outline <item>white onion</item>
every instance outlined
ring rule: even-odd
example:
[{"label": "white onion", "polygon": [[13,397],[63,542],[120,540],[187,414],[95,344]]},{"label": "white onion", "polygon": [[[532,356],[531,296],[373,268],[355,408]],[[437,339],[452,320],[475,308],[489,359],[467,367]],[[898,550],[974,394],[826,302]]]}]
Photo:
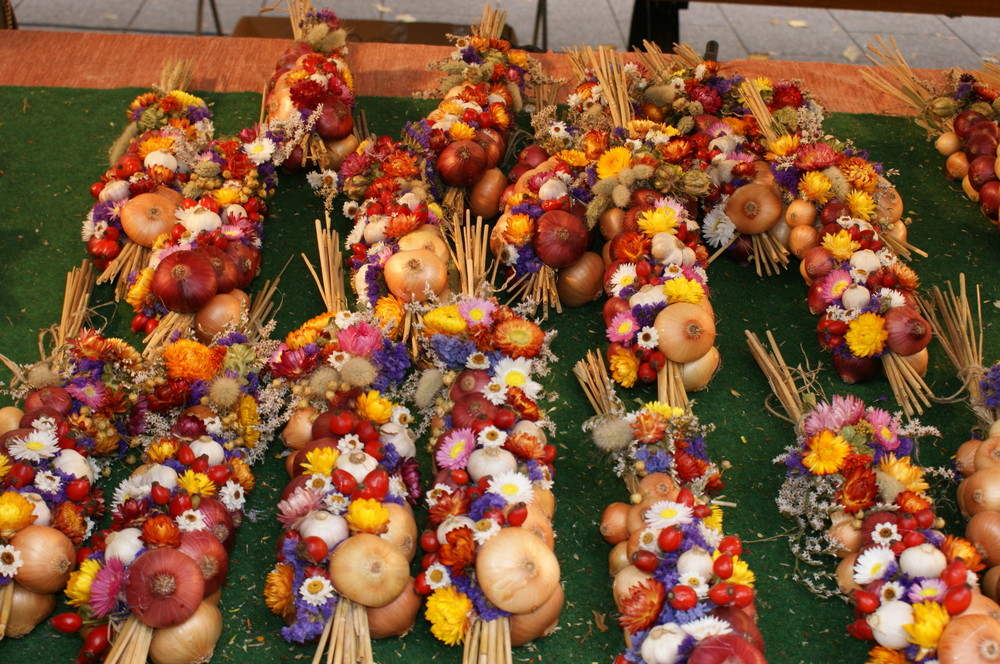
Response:
[{"label": "white onion", "polygon": [[224,447],[209,436],[202,436],[202,437],[190,443],[189,445],[196,459],[202,456],[208,456],[208,465],[212,466],[222,464],[225,460],[225,451]]},{"label": "white onion", "polygon": [[652,305],[665,303],[667,299],[661,286],[644,285],[637,292],[628,299],[629,306],[633,308],[639,305]]},{"label": "white onion", "polygon": [[232,214],[237,217],[244,217],[248,216],[244,206],[237,204],[228,204],[221,209],[220,213],[223,223],[228,223],[229,215]]},{"label": "white onion", "polygon": [[118,559],[125,565],[129,565],[146,545],[141,541],[142,531],[137,528],[126,528],[122,530],[110,533],[106,540],[105,559]]},{"label": "white onion", "polygon": [[894,649],[903,649],[909,645],[908,634],[903,627],[914,622],[912,605],[902,601],[894,600],[882,604],[876,611],[867,618],[867,622],[872,629],[875,641],[880,645]]},{"label": "white onion", "polygon": [[899,558],[900,570],[914,578],[922,577],[931,578],[937,578],[948,564],[946,555],[936,547],[926,542],[917,546],[910,547],[903,551]]},{"label": "white onion", "polygon": [[526,434],[534,437],[539,440],[541,445],[546,445],[548,442],[548,438],[544,431],[533,422],[528,420],[519,420],[511,431],[511,435],[520,434]]},{"label": "white onion", "polygon": [[504,472],[511,472],[517,469],[517,460],[511,452],[500,447],[489,447],[475,450],[469,457],[466,469],[472,481],[478,482],[480,478],[490,475],[498,475]]},{"label": "white onion", "polygon": [[105,184],[99,195],[98,199],[102,202],[112,202],[123,201],[129,198],[130,194],[130,186],[127,180],[111,180]]},{"label": "white onion", "polygon": [[680,645],[688,635],[675,623],[668,623],[655,627],[649,632],[640,649],[640,654],[647,664],[673,664],[678,660]]},{"label": "white onion", "polygon": [[318,537],[324,541],[330,551],[336,546],[349,536],[349,529],[346,520],[340,516],[324,510],[318,510],[304,517],[297,528],[303,539],[312,536]]},{"label": "white onion", "polygon": [[84,456],[72,449],[62,449],[58,455],[53,460],[52,465],[56,468],[67,474],[71,474],[77,478],[87,478],[92,485],[95,480],[95,475],[93,467]]},{"label": "white onion", "polygon": [[153,166],[160,166],[172,172],[177,172],[178,164],[176,157],[170,153],[164,150],[156,150],[147,154],[143,163],[145,170]]},{"label": "white onion", "polygon": [[705,549],[696,546],[683,553],[678,559],[676,566],[681,578],[689,577],[695,575],[705,578],[710,578],[713,572],[713,561],[711,556]]},{"label": "white onion", "polygon": [[178,473],[171,467],[161,464],[155,464],[147,470],[147,472],[142,476],[142,480],[145,485],[151,487],[154,482],[167,489],[172,489],[177,486]]}]

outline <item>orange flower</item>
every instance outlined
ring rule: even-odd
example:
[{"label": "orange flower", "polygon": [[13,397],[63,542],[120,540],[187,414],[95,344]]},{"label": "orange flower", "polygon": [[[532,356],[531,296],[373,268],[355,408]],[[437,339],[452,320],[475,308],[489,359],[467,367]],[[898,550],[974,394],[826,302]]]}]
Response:
[{"label": "orange flower", "polygon": [[898,494],[895,501],[897,506],[905,512],[914,513],[923,509],[931,506],[931,502],[922,495],[910,490],[905,490]]},{"label": "orange flower", "polygon": [[107,340],[95,330],[89,329],[82,329],[76,337],[68,341],[69,345],[73,348],[76,355],[89,359],[103,359],[104,354],[108,348]]},{"label": "orange flower", "polygon": [[379,322],[380,326],[387,330],[387,335],[392,339],[396,339],[400,329],[400,325],[403,319],[404,313],[403,304],[401,300],[392,294],[388,294],[380,297],[376,304],[374,313]]},{"label": "orange flower", "polygon": [[210,379],[220,371],[226,348],[212,349],[196,341],[181,339],[166,347],[162,354],[169,378],[177,378],[189,381]]},{"label": "orange flower", "polygon": [[541,440],[531,434],[522,431],[510,434],[502,446],[520,459],[528,459],[541,460],[544,456],[544,446]]},{"label": "orange flower", "polygon": [[387,223],[385,229],[385,233],[386,237],[399,237],[408,233],[423,225],[426,221],[416,214],[412,213],[400,213],[392,216]]},{"label": "orange flower", "polygon": [[441,563],[450,567],[463,567],[472,563],[475,558],[475,543],[471,528],[465,526],[449,530],[445,537],[446,541],[441,544],[438,552]]},{"label": "orange flower", "polygon": [[619,234],[614,238],[612,245],[614,249],[616,259],[627,262],[637,262],[650,255],[652,247],[652,238],[643,233],[631,231],[627,231]]},{"label": "orange flower", "polygon": [[521,388],[514,386],[508,386],[507,391],[507,403],[517,411],[518,416],[522,419],[534,422],[539,420],[541,415],[538,405],[528,397]]},{"label": "orange flower", "polygon": [[530,321],[520,318],[512,318],[501,322],[494,329],[494,339],[499,350],[510,357],[517,358],[532,358],[538,355],[544,342],[544,334],[539,326]]},{"label": "orange flower", "polygon": [[265,597],[265,605],[274,613],[287,621],[295,617],[294,594],[292,587],[294,576],[294,570],[292,566],[286,563],[278,563],[272,571],[266,577],[264,593]]},{"label": "orange flower", "polygon": [[456,491],[453,493],[449,493],[439,497],[429,509],[429,517],[431,525],[435,527],[440,524],[449,516],[457,516],[465,514],[469,508],[469,501],[463,491]]},{"label": "orange flower", "polygon": [[966,539],[952,535],[947,535],[940,547],[949,563],[955,560],[962,559],[967,568],[974,572],[980,571],[986,567],[982,560],[982,556],[976,546]]},{"label": "orange flower", "polygon": [[416,162],[416,156],[406,152],[400,151],[393,154],[392,158],[383,163],[383,172],[388,176],[410,179],[416,176],[419,172]]},{"label": "orange flower", "polygon": [[232,473],[230,479],[239,484],[245,492],[249,492],[255,487],[255,479],[251,470],[244,460],[238,457],[232,457],[228,462]]},{"label": "orange flower", "polygon": [[873,193],[878,183],[878,174],[870,162],[860,157],[850,157],[841,162],[838,167],[852,186],[868,193]]},{"label": "orange flower", "polygon": [[84,513],[84,509],[81,504],[70,501],[65,501],[58,504],[53,510],[50,517],[50,525],[65,534],[77,548],[81,546],[88,529],[88,525]]},{"label": "orange flower", "polygon": [[650,578],[633,585],[621,601],[621,610],[622,614],[619,619],[620,625],[629,632],[633,633],[648,629],[656,619],[662,609],[666,593],[665,586],[656,579]]},{"label": "orange flower", "polygon": [[837,499],[844,507],[846,512],[854,514],[871,506],[874,502],[878,489],[876,476],[869,466],[853,466],[849,469],[845,467],[841,472],[844,478],[843,484],[837,492]]},{"label": "orange flower", "polygon": [[515,214],[507,217],[506,225],[503,227],[502,232],[503,239],[508,243],[519,247],[529,241],[534,231],[535,225],[533,220],[526,214]]},{"label": "orange flower", "polygon": [[590,130],[584,136],[584,141],[583,145],[586,156],[589,161],[595,161],[608,149],[608,134],[597,130]]},{"label": "orange flower", "polygon": [[646,444],[650,444],[662,440],[666,431],[667,423],[664,417],[658,413],[647,410],[640,410],[631,425],[631,428],[634,436],[639,443]]},{"label": "orange flower", "polygon": [[913,291],[917,289],[920,284],[918,275],[913,269],[900,262],[888,266],[888,268],[895,278],[897,282],[895,288],[906,291]]},{"label": "orange flower", "polygon": [[170,516],[163,514],[156,514],[145,521],[142,527],[142,539],[149,548],[165,547],[174,548],[180,545],[181,534],[179,528]]},{"label": "orange flower", "polygon": [[690,155],[694,150],[694,145],[687,137],[676,137],[668,142],[659,146],[664,159],[670,163],[678,163]]}]

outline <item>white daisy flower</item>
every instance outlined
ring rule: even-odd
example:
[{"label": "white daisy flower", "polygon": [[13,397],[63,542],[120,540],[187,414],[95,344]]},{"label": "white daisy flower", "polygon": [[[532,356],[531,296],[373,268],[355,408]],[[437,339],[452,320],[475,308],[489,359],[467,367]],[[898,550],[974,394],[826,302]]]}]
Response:
[{"label": "white daisy flower", "polygon": [[895,308],[906,304],[906,300],[901,292],[895,289],[889,288],[881,288],[878,292],[879,298],[890,308]]},{"label": "white daisy flower", "polygon": [[678,580],[678,584],[685,585],[691,587],[699,598],[703,598],[707,596],[710,588],[707,578],[699,574],[693,572],[686,575],[681,575]]},{"label": "white daisy flower", "polygon": [[360,204],[354,200],[349,200],[344,203],[342,210],[343,215],[348,219],[353,220],[355,216],[360,208]]},{"label": "white daisy flower", "polygon": [[506,471],[497,474],[489,481],[487,491],[502,497],[510,504],[521,502],[527,503],[531,501],[533,496],[533,489],[531,481],[526,475],[513,471]]},{"label": "white daisy flower", "polygon": [[889,581],[883,585],[879,592],[880,597],[882,602],[900,600],[905,597],[907,590],[902,584],[896,581]]},{"label": "white daisy flower", "polygon": [[644,519],[647,525],[661,530],[675,525],[683,525],[691,522],[692,518],[692,509],[686,505],[673,501],[663,500],[652,504],[650,508],[644,513]]},{"label": "white daisy flower", "polygon": [[476,443],[480,447],[502,447],[507,438],[508,434],[495,426],[486,426],[478,435]]},{"label": "white daisy flower", "polygon": [[[345,240],[345,246],[350,250],[354,244],[362,243],[365,229],[367,225],[367,219],[361,216],[355,223]],[[348,217],[349,219],[353,219],[353,217]]]},{"label": "white daisy flower", "polygon": [[560,139],[565,139],[569,137],[569,133],[565,122],[557,121],[551,124],[548,130],[550,136]]},{"label": "white daisy flower", "polygon": [[438,483],[426,493],[426,499],[428,506],[433,506],[437,501],[443,497],[451,494],[451,490],[446,484]]},{"label": "white daisy flower", "polygon": [[428,585],[431,589],[436,589],[446,587],[451,585],[451,581],[450,574],[447,567],[440,563],[433,563],[425,570],[425,578]]},{"label": "white daisy flower", "polygon": [[494,378],[487,384],[483,387],[482,392],[486,399],[495,405],[501,405],[506,402],[507,392],[507,385],[502,383],[498,378]]},{"label": "white daisy flower", "polygon": [[303,600],[312,606],[320,606],[325,604],[334,594],[333,587],[330,581],[322,576],[314,575],[304,579],[299,589],[299,593]]},{"label": "white daisy flower", "polygon": [[500,531],[500,527],[498,523],[492,519],[484,518],[476,522],[473,528],[473,537],[478,545],[482,545]]},{"label": "white daisy flower", "polygon": [[871,535],[873,542],[880,545],[891,546],[893,543],[902,539],[895,523],[887,522],[883,522],[875,525]]},{"label": "white daisy flower", "polygon": [[33,483],[35,487],[39,492],[48,493],[55,493],[59,491],[63,484],[62,479],[50,471],[45,470],[37,472],[34,477]]},{"label": "white daisy flower", "polygon": [[687,634],[700,641],[711,636],[730,634],[733,630],[729,623],[715,616],[707,616],[681,625],[681,629]]},{"label": "white daisy flower", "polygon": [[241,510],[246,500],[243,488],[240,484],[229,479],[219,492],[219,498],[228,510],[234,511]]},{"label": "white daisy flower", "polygon": [[308,487],[311,490],[320,495],[325,495],[334,489],[331,477],[323,474],[310,474],[307,481],[304,486]]},{"label": "white daisy flower", "polygon": [[130,499],[140,500],[146,497],[149,493],[150,487],[140,480],[142,478],[128,478],[118,485],[113,495],[113,504],[115,508]]},{"label": "white daisy flower", "polygon": [[29,427],[41,431],[49,432],[54,434],[57,428],[57,424],[54,417],[46,415],[43,415],[38,417],[29,423]]},{"label": "white daisy flower", "polygon": [[360,316],[356,313],[345,311],[340,311],[335,314],[334,320],[337,326],[341,329],[345,329],[360,321]]},{"label": "white daisy flower", "polygon": [[243,145],[243,150],[254,164],[259,165],[269,161],[273,155],[276,147],[274,142],[270,139],[266,137],[260,137],[255,140]]},{"label": "white daisy flower", "polygon": [[503,357],[497,364],[495,368],[495,380],[506,386],[523,388],[530,380],[532,368],[531,361],[527,358],[517,358]]},{"label": "white daisy flower", "polygon": [[388,495],[396,497],[405,498],[408,496],[409,491],[404,481],[397,475],[393,475],[389,477],[388,491]]},{"label": "white daisy flower", "polygon": [[612,287],[612,292],[614,296],[619,296],[623,289],[634,284],[637,279],[636,267],[634,263],[622,263],[612,274],[610,280]]},{"label": "white daisy flower", "polygon": [[24,564],[19,551],[14,548],[13,545],[8,544],[0,546],[0,575],[11,578],[16,575],[20,567]]},{"label": "white daisy flower", "polygon": [[706,242],[714,248],[720,248],[728,245],[735,239],[736,229],[734,223],[725,213],[725,201],[721,197],[712,211],[705,216],[702,227]]},{"label": "white daisy flower", "polygon": [[328,363],[333,367],[339,371],[343,366],[343,365],[351,356],[347,353],[343,351],[333,351],[328,358]]},{"label": "white daisy flower", "polygon": [[326,510],[336,515],[341,515],[346,512],[350,501],[347,497],[335,492],[332,492],[324,497],[323,503]]},{"label": "white daisy flower", "polygon": [[337,447],[341,454],[348,454],[351,452],[364,449],[364,444],[357,435],[352,433],[342,436],[338,442]]},{"label": "white daisy flower", "polygon": [[59,451],[57,436],[51,431],[35,429],[26,435],[14,438],[8,443],[8,453],[14,460],[36,462],[55,456]]},{"label": "white daisy flower", "polygon": [[466,367],[472,369],[488,369],[490,364],[489,358],[484,352],[477,351],[470,354],[466,361]]},{"label": "white daisy flower", "polygon": [[568,96],[566,101],[567,105],[571,108],[575,107],[581,104],[584,98],[578,93],[573,93]]},{"label": "white daisy flower", "polygon": [[204,530],[207,528],[203,515],[200,511],[194,509],[190,509],[181,513],[176,519],[177,524],[180,531],[185,532]]},{"label": "white daisy flower", "polygon": [[698,524],[698,529],[699,533],[705,541],[710,547],[717,548],[721,542],[723,534],[713,528],[706,526],[702,520]]},{"label": "white daisy flower", "polygon": [[660,553],[661,551],[658,542],[658,536],[661,530],[647,527],[640,531],[638,538],[638,548],[655,553]]},{"label": "white daisy flower", "polygon": [[407,407],[400,405],[393,405],[391,413],[391,422],[401,426],[408,426],[413,423],[413,415]]},{"label": "white daisy flower", "polygon": [[645,326],[639,332],[636,338],[638,347],[646,349],[654,349],[658,347],[658,333],[655,327],[649,326]]},{"label": "white daisy flower", "polygon": [[895,555],[889,547],[883,546],[877,546],[864,551],[857,559],[854,566],[854,581],[862,586],[884,577],[890,566],[895,560]]}]

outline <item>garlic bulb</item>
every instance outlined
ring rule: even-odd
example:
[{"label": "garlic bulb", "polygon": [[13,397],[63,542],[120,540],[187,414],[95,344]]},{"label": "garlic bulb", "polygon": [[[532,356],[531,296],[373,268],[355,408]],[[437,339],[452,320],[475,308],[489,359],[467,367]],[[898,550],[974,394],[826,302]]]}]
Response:
[{"label": "garlic bulb", "polygon": [[875,641],[880,645],[894,649],[903,649],[909,645],[908,635],[904,628],[907,625],[913,624],[914,620],[912,606],[904,601],[893,600],[882,604],[874,613],[867,617],[867,621],[873,632]]},{"label": "garlic bulb", "polygon": [[879,258],[873,251],[867,249],[860,250],[851,255],[849,261],[852,268],[863,270],[868,273],[876,271],[881,265]]},{"label": "garlic bulb", "polygon": [[471,518],[463,516],[456,516],[452,515],[447,517],[438,527],[436,532],[436,536],[439,542],[446,542],[446,533],[459,528],[466,527],[475,533],[475,523]]},{"label": "garlic bulb", "polygon": [[95,475],[93,467],[86,457],[71,449],[62,449],[52,462],[53,466],[65,473],[70,474],[78,478],[87,478],[92,485],[95,480]]},{"label": "garlic bulb", "polygon": [[178,211],[177,215],[178,219],[185,229],[196,235],[202,231],[209,232],[213,231],[221,227],[222,221],[220,215],[199,205],[183,211]]},{"label": "garlic bulb", "polygon": [[654,627],[649,633],[640,648],[640,654],[647,664],[674,664],[679,659],[679,649],[687,634],[675,623],[668,623]]},{"label": "garlic bulb", "polygon": [[364,229],[363,234],[364,240],[369,244],[374,244],[382,241],[386,239],[386,229],[388,221],[384,215],[370,218]]},{"label": "garlic bulb", "polygon": [[514,472],[517,467],[517,460],[511,452],[500,447],[489,447],[476,449],[469,457],[466,469],[472,481],[478,482],[480,478],[490,475],[496,476],[504,472]]},{"label": "garlic bulb", "polygon": [[648,284],[641,287],[635,294],[630,297],[628,302],[630,307],[633,308],[639,305],[652,305],[665,303],[667,299],[662,287],[649,285]]},{"label": "garlic bulb", "polygon": [[683,553],[678,559],[677,564],[677,571],[682,578],[695,575],[708,579],[713,575],[713,561],[711,556],[705,549],[696,546]]},{"label": "garlic bulb", "polygon": [[406,427],[392,422],[387,422],[380,427],[380,440],[386,444],[392,444],[399,456],[403,458],[412,457],[416,456],[416,449],[415,444],[416,434]]},{"label": "garlic bulb", "polygon": [[682,261],[682,250],[685,246],[674,234],[666,232],[662,232],[655,234],[652,238],[652,254],[661,264],[680,264]]},{"label": "garlic bulb", "polygon": [[905,549],[899,557],[899,564],[901,571],[914,578],[922,577],[929,578],[937,578],[948,564],[946,557],[942,551],[928,542]]},{"label": "garlic bulb", "polygon": [[229,204],[224,206],[220,212],[221,217],[224,224],[228,222],[230,214],[237,218],[247,217],[248,215],[245,208],[241,205],[237,204]]},{"label": "garlic bulb", "polygon": [[217,442],[209,436],[202,436],[202,437],[190,443],[189,445],[196,459],[207,455],[209,465],[212,466],[222,464],[225,460],[225,450],[222,445]]},{"label": "garlic bulb", "polygon": [[33,508],[32,511],[36,518],[32,523],[37,526],[49,526],[51,522],[51,512],[44,500],[38,493],[23,493],[20,495],[32,503]]},{"label": "garlic bulb", "polygon": [[378,463],[372,456],[360,450],[356,450],[346,454],[341,454],[336,461],[336,467],[344,470],[350,473],[357,482],[362,482],[368,474],[377,467]]},{"label": "garlic bulb", "polygon": [[101,191],[98,198],[102,202],[114,202],[123,201],[129,198],[130,194],[130,186],[128,181],[122,180],[110,180]]},{"label": "garlic bulb", "polygon": [[118,559],[125,565],[129,565],[136,557],[145,546],[141,539],[142,531],[137,528],[124,528],[126,529],[109,534],[106,541],[105,559]]},{"label": "garlic bulb", "polygon": [[303,539],[312,536],[318,537],[324,541],[330,551],[350,534],[346,520],[340,516],[324,510],[318,510],[305,516],[298,525],[298,530]]},{"label": "garlic bulb", "polygon": [[172,172],[177,172],[178,166],[178,162],[175,156],[164,150],[156,150],[148,153],[143,162],[144,168],[148,170],[151,166],[158,166],[166,169]]},{"label": "garlic bulb", "polygon": [[552,177],[541,185],[538,192],[539,198],[543,200],[557,199],[568,194],[568,190],[566,185],[559,177]]},{"label": "garlic bulb", "polygon": [[151,487],[154,482],[167,489],[172,489],[177,486],[178,473],[171,467],[161,464],[154,464],[142,477],[142,481],[144,485]]},{"label": "garlic bulb", "polygon": [[845,289],[841,297],[844,307],[848,309],[860,309],[868,303],[872,294],[864,285],[854,284]]},{"label": "garlic bulb", "polygon": [[511,431],[511,435],[522,434],[527,434],[537,439],[541,445],[547,444],[548,440],[547,436],[543,430],[533,422],[528,420],[519,420]]}]

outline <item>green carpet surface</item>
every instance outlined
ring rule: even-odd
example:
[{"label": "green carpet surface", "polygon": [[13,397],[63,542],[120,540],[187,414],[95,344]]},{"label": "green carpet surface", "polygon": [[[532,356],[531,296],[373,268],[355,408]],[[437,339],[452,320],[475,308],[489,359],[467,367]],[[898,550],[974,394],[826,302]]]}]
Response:
[{"label": "green carpet surface", "polygon": [[[695,395],[694,413],[717,428],[707,441],[714,461],[728,461],[726,499],[739,505],[726,511],[726,530],[745,539],[748,561],[757,575],[758,608],[768,661],[779,664],[865,662],[867,646],[846,635],[851,610],[839,600],[818,600],[788,578],[794,563],[783,534],[790,524],[778,514],[774,501],[784,470],[771,462],[791,440],[791,427],[764,410],[768,387],[745,346],[743,330],[773,330],[789,363],[824,361],[820,382],[827,395],[848,392],[896,411],[885,379],[854,387],[841,383],[814,342],[815,319],[805,306],[806,288],[796,269],[764,280],[722,257],[709,268],[709,285],[717,319],[722,368],[707,390]],[[104,90],[0,88],[0,352],[20,363],[38,359],[37,332],[58,320],[65,273],[84,259],[79,224],[93,202],[87,190],[106,168],[105,151],[120,131],[127,105],[141,89]],[[624,487],[579,428],[591,412],[570,370],[588,348],[605,348],[599,302],[552,317],[543,327],[559,329],[554,348],[561,361],[544,383],[558,394],[553,415],[559,427],[555,528],[567,602],[557,634],[514,652],[517,662],[610,662],[622,647],[607,571],[607,546],[596,528],[606,503],[627,499]],[[913,219],[909,241],[931,254],[912,262],[924,285],[956,281],[963,270],[972,283],[981,283],[988,361],[1000,359],[1000,234],[942,173],[942,160],[920,131],[904,120],[866,115],[837,115],[828,120],[828,132],[852,140],[899,175],[892,176]],[[245,523],[237,537],[222,603],[225,626],[214,661],[289,662],[312,659],[312,647],[286,644],[277,633],[282,623],[264,608],[262,591],[280,529],[275,517],[277,500],[286,479],[276,442],[256,470],[261,481],[247,504],[256,518]],[[282,176],[267,222],[263,273],[255,285],[274,278],[291,257],[281,280],[277,332],[282,335],[322,310],[322,302],[298,253],[315,256],[313,222],[323,211],[301,176]],[[0,663],[73,662],[82,641],[56,633],[45,623],[24,639],[0,641]],[[926,441],[919,451],[922,464],[945,465],[975,421],[962,402],[935,405],[921,420],[942,430],[942,439]],[[422,615],[410,635],[375,643],[377,662],[459,662],[462,652],[434,640]],[[405,121],[421,117],[433,107],[427,101],[362,97],[371,130],[397,137]],[[231,133],[256,120],[260,100],[252,94],[203,94],[213,105],[218,131]],[[110,285],[95,290],[94,301],[111,334],[139,343],[129,331],[129,307],[114,307]],[[939,346],[933,342],[928,381],[938,395],[953,395],[959,383]],[[953,533],[965,530],[954,508],[954,484],[934,487]],[[638,403],[656,397],[649,387],[621,393],[625,401]],[[338,218],[338,229],[346,233],[347,223]]]}]

